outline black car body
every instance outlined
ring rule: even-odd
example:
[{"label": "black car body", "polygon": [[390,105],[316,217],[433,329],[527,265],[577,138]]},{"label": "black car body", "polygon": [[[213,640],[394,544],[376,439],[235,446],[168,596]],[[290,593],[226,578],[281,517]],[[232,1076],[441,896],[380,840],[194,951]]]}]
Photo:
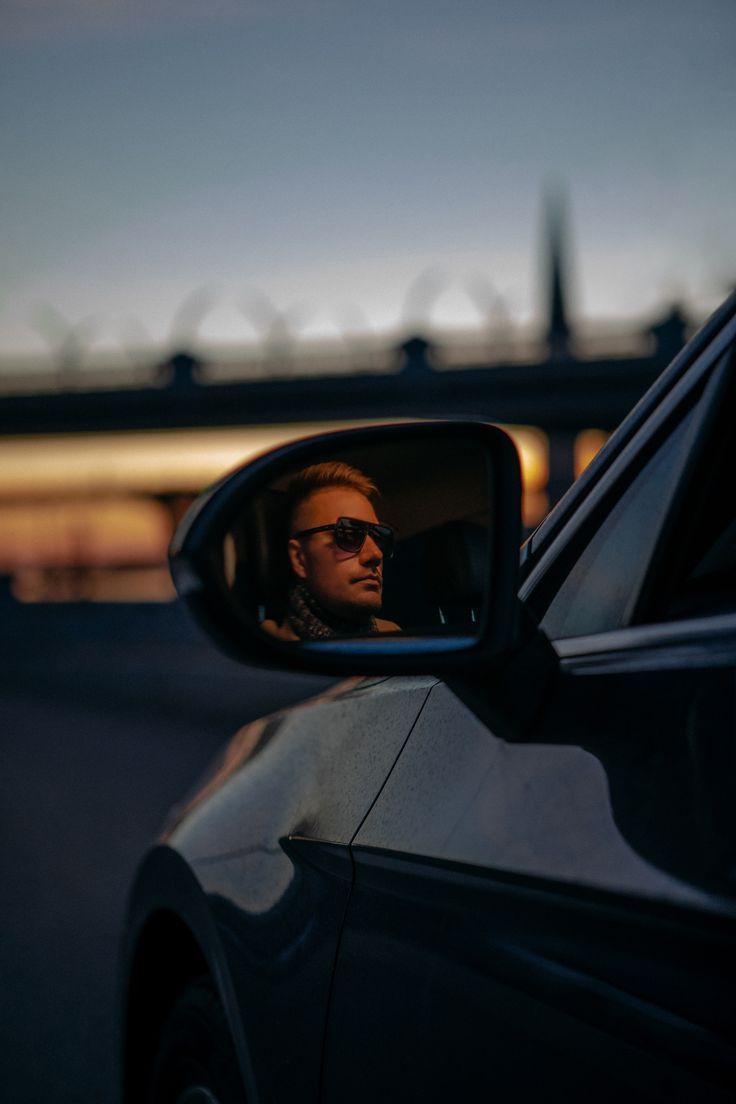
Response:
[{"label": "black car body", "polygon": [[350,679],[309,703],[254,723],[238,733],[219,764],[144,861],[132,894],[125,958],[125,1100],[143,1100],[172,1012],[195,986],[208,985],[221,1014],[215,1029],[227,1034],[238,1087],[220,1090],[222,1101],[531,1100],[727,1101],[736,1088],[736,511],[732,437],[736,416],[736,296],[731,297],[670,366],[523,549],[519,597],[541,631],[486,677],[477,662],[437,678],[430,658],[427,675],[399,674]]}]

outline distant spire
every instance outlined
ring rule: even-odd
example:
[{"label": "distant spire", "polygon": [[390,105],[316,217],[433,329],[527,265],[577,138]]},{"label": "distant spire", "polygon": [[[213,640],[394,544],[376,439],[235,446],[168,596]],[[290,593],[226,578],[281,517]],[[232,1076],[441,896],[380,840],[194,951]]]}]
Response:
[{"label": "distant spire", "polygon": [[544,227],[546,262],[545,278],[548,322],[547,339],[550,359],[559,359],[570,355],[569,343],[571,330],[567,315],[568,274],[566,262],[567,238],[564,200],[559,190],[547,190],[544,205]]}]

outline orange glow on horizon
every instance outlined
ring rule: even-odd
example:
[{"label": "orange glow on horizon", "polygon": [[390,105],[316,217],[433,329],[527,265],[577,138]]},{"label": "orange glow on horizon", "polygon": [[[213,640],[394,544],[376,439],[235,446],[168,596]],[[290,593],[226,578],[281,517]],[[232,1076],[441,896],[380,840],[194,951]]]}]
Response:
[{"label": "orange glow on horizon", "polygon": [[522,518],[524,526],[528,529],[535,527],[543,518],[550,506],[546,489],[549,477],[549,442],[545,433],[535,427],[501,425],[513,440],[519,454],[521,467],[523,491],[522,502]]},{"label": "orange glow on horizon", "polygon": [[[150,574],[154,569],[166,572],[166,552],[181,506],[202,488],[235,467],[280,444],[326,430],[375,423],[361,422],[252,427],[38,436],[0,440],[0,573],[16,576],[16,593],[27,600],[40,600],[38,596],[51,593],[67,594],[58,572],[88,572],[86,587],[89,592],[123,597],[126,592],[169,598],[172,592],[165,575]],[[519,451],[523,482],[523,519],[527,528],[537,524],[547,510],[546,488],[549,469],[549,445],[545,434],[534,427],[504,425]],[[76,577],[69,582],[70,593],[79,594],[81,583]],[[156,500],[156,496],[166,496],[166,503]]]},{"label": "orange glow on horizon", "polygon": [[[222,428],[24,436],[0,441],[0,499],[48,498],[58,494],[71,497],[119,494],[164,494],[197,492],[230,470],[279,445],[318,433],[377,423],[369,420],[343,422],[269,425],[226,429]],[[545,489],[548,476],[548,444],[545,434],[531,426],[501,426],[511,436],[519,452],[525,489],[534,492]]]},{"label": "orange glow on horizon", "polygon": [[57,494],[72,496],[118,493],[158,494],[199,491],[226,472],[281,444],[324,431],[371,424],[365,420],[356,422],[270,425],[227,429],[222,428],[28,436],[0,441],[0,496],[5,499],[47,498]]},{"label": "orange glow on horizon", "polygon": [[165,507],[153,500],[128,498],[108,498],[91,501],[64,501],[48,503],[0,504],[0,572],[10,573],[19,566],[66,567],[74,566],[97,567],[164,563],[172,528],[171,516]]},{"label": "orange glow on horizon", "polygon": [[605,443],[610,434],[604,430],[591,428],[580,432],[575,439],[574,450],[574,465],[575,479],[579,477]]}]

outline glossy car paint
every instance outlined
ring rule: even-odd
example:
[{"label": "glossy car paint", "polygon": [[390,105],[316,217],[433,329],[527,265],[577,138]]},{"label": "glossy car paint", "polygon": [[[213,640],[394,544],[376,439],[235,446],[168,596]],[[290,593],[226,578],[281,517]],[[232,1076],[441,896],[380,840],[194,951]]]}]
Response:
[{"label": "glossy car paint", "polygon": [[[218,979],[238,1051],[248,1100],[318,1100],[323,1037],[332,971],[352,878],[349,843],[371,807],[402,748],[435,680],[428,678],[348,681],[304,706],[256,722],[239,731],[199,792],[176,814],[171,827],[143,867],[133,893],[126,977],[133,977],[133,1008],[129,1009],[127,1100],[139,1099],[146,1055],[156,1043],[144,1037],[161,1026],[147,1021],[139,1032],[147,986],[134,965],[147,930],[160,948],[175,932],[174,915],[189,929],[201,949],[205,966]],[[170,984],[175,997],[177,982],[166,975],[159,984]],[[155,962],[156,951],[146,952],[146,960]]]},{"label": "glossy car paint", "polygon": [[[390,779],[353,843],[356,879],[343,934],[332,1001],[326,1058],[326,1101],[379,1099],[387,1072],[419,1099],[482,1099],[484,1094],[527,1100],[553,1083],[560,1099],[639,1100],[728,1100],[735,1083],[733,929],[736,905],[708,852],[715,832],[696,829],[718,802],[718,777],[696,795],[684,784],[688,760],[709,746],[714,709],[727,708],[726,724],[734,730],[735,617],[723,668],[693,670],[683,652],[650,648],[625,669],[600,670],[568,660],[538,728],[518,744],[497,737],[442,684],[434,689]],[[659,738],[646,738],[655,719]]]}]

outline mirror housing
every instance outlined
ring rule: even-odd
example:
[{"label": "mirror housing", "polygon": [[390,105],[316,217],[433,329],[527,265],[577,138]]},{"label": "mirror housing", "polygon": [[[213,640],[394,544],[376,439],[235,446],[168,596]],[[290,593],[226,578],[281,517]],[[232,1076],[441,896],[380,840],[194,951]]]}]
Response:
[{"label": "mirror housing", "polygon": [[[518,454],[509,436],[497,427],[481,422],[445,422],[408,423],[327,433],[297,441],[273,450],[237,469],[198,497],[176,530],[169,553],[171,574],[178,592],[198,622],[222,650],[235,659],[262,666],[334,674],[452,674],[501,660],[513,646],[518,613],[517,592],[520,533],[521,480]],[[487,486],[488,514],[479,568],[483,576],[486,600],[470,631],[407,631],[290,642],[269,635],[234,589],[225,548],[265,494],[296,471],[334,457],[384,455],[400,459],[405,454],[451,457],[470,448],[479,460]],[[413,504],[408,496],[404,497],[407,508]]]}]

